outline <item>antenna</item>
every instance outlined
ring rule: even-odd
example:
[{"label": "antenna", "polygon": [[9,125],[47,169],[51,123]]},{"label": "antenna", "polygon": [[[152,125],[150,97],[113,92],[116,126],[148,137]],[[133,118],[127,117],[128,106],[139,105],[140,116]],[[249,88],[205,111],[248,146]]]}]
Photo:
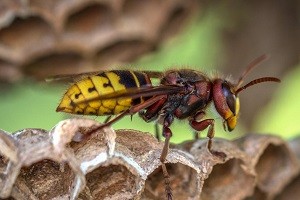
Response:
[{"label": "antenna", "polygon": [[261,77],[263,78],[259,78],[251,81],[245,85],[237,89],[235,94],[237,95],[240,92],[244,90],[249,87],[254,85],[257,84],[264,82],[276,82],[280,83],[281,82],[280,79],[273,77]]},{"label": "antenna", "polygon": [[240,77],[236,86],[236,88],[239,88],[242,84],[246,75],[250,73],[250,71],[254,69],[256,67],[261,63],[269,58],[269,56],[265,54],[264,54],[260,56],[248,64],[248,65],[245,70]]}]

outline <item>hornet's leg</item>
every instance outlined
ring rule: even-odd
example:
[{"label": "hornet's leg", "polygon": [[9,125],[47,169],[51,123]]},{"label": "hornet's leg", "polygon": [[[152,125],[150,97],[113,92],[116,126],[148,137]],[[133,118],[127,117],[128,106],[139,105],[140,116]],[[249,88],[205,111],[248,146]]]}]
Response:
[{"label": "hornet's leg", "polygon": [[207,132],[208,142],[207,147],[211,154],[212,153],[214,155],[219,157],[223,159],[226,158],[226,154],[222,152],[212,150],[212,138],[213,138],[215,133],[214,128],[214,119],[207,119],[200,121],[196,121],[195,119],[191,119],[190,122],[190,126],[197,131],[202,131],[208,128],[208,134]]},{"label": "hornet's leg", "polygon": [[194,139],[195,141],[199,139],[200,138],[199,135],[200,133],[198,131],[194,131],[193,133],[194,135]]},{"label": "hornet's leg", "polygon": [[[159,117],[159,113],[167,99],[166,97],[159,99],[158,101],[151,105],[152,106],[147,107],[146,111],[139,112],[139,115],[144,121],[149,122],[155,120]],[[156,137],[158,141],[160,141],[160,137],[159,130],[158,122],[156,120],[155,125],[155,137]]]},{"label": "hornet's leg", "polygon": [[164,146],[160,157],[160,160],[162,164],[162,168],[163,174],[165,181],[165,189],[167,197],[168,200],[172,200],[172,193],[170,185],[170,177],[167,171],[167,169],[165,163],[166,158],[168,154],[169,149],[170,139],[172,135],[172,133],[169,127],[173,121],[173,115],[167,114],[164,120],[163,125],[163,135],[165,138]]},{"label": "hornet's leg", "polygon": [[[205,115],[205,112],[204,111],[200,111],[194,115],[192,119],[192,120],[196,120],[200,121]],[[194,129],[194,133],[193,131],[194,135],[194,139],[195,141],[199,139],[200,138],[199,134],[200,136],[200,131],[198,131]]]},{"label": "hornet's leg", "polygon": [[112,116],[111,114],[110,116],[106,117],[106,118],[103,123],[105,124],[105,123],[109,122]]},{"label": "hornet's leg", "polygon": [[159,142],[160,141],[161,141],[159,129],[159,126],[157,122],[155,124],[155,136]]}]

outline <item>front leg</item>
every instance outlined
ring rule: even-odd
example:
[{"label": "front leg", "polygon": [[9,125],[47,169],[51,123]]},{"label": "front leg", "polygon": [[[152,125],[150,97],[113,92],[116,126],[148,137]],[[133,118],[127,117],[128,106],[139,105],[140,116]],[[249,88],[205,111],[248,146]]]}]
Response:
[{"label": "front leg", "polygon": [[[191,127],[197,131],[202,131],[208,128],[207,136],[208,138],[208,142],[207,147],[210,153],[214,155],[223,159],[226,157],[226,154],[222,152],[212,150],[212,140],[214,136],[215,133],[214,128],[214,124],[215,120],[213,119],[206,119],[199,121],[195,120],[198,119],[199,119],[199,114],[196,114],[195,117],[191,118],[189,122]],[[201,116],[203,116],[203,112],[201,112]]]}]

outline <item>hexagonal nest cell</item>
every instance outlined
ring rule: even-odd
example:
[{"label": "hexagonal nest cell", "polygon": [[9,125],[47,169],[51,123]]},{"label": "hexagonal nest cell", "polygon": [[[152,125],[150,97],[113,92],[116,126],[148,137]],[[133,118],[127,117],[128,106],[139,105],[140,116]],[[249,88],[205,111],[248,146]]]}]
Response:
[{"label": "hexagonal nest cell", "polygon": [[63,196],[69,193],[70,184],[71,186],[74,179],[74,175],[68,165],[57,163],[53,161],[49,160],[43,160],[30,166],[22,168],[20,172],[19,179],[22,179],[26,185],[33,193],[38,199],[52,199],[58,196],[56,195]]},{"label": "hexagonal nest cell", "polygon": [[[168,163],[166,166],[170,175],[170,186],[172,189],[172,195],[177,199],[192,199],[199,198],[200,192],[200,187],[199,180],[197,180],[198,175],[196,170],[186,165],[179,163],[173,164],[175,163]],[[148,176],[143,194],[142,195],[142,199],[159,199],[165,196],[165,182],[161,168],[157,168]]]}]

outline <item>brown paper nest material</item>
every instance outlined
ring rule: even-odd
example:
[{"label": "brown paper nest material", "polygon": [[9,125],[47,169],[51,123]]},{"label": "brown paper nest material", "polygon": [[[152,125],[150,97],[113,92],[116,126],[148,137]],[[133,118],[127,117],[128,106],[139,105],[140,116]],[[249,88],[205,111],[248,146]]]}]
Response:
[{"label": "brown paper nest material", "polygon": [[54,0],[45,2],[33,0],[2,0],[0,4],[0,81],[15,81],[26,75],[41,79],[56,74],[73,74],[90,71],[104,70],[109,66],[129,63],[154,50],[164,41],[182,30],[190,19],[200,10],[199,2],[195,0],[167,0],[163,1],[157,0],[142,1],[138,0]]},{"label": "brown paper nest material", "polygon": [[[104,128],[85,141],[81,142],[71,142],[73,137],[77,133],[86,131],[99,125],[98,122],[88,119],[70,119],[59,122],[51,131],[39,129],[25,129],[12,134],[0,130],[0,197],[12,199],[147,199],[153,200],[166,198],[163,177],[159,158],[163,147],[163,142],[159,142],[150,134],[134,130],[114,130],[110,128]],[[224,152],[227,156],[224,160],[210,154],[206,147],[207,140],[187,141],[177,145],[172,145],[167,158],[167,168],[170,175],[170,185],[172,189],[173,199],[200,199],[204,200],[217,199],[285,199],[287,191],[290,199],[296,199],[300,194],[296,188],[299,184],[299,139],[293,141],[289,144],[277,137],[269,135],[250,134],[234,141],[215,138],[213,142],[213,149]]]}]

